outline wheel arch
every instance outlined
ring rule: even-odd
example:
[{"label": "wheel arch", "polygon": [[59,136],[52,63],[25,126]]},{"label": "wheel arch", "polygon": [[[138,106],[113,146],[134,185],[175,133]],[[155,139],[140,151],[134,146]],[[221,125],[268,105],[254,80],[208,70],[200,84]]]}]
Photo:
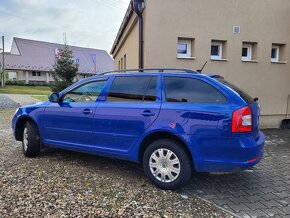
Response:
[{"label": "wheel arch", "polygon": [[22,135],[24,129],[24,125],[27,121],[31,121],[38,129],[39,130],[37,123],[30,117],[28,116],[22,116],[22,117],[18,119],[16,124],[15,127],[15,139],[18,141],[22,141],[23,137],[23,133]]},{"label": "wheel arch", "polygon": [[189,158],[191,159],[191,163],[194,165],[193,159],[193,155],[185,141],[183,139],[172,133],[167,131],[158,131],[151,133],[144,138],[140,144],[139,148],[138,157],[139,162],[142,163],[143,159],[143,156],[146,149],[151,143],[159,139],[170,139],[175,141],[182,145],[183,149],[189,154]]}]

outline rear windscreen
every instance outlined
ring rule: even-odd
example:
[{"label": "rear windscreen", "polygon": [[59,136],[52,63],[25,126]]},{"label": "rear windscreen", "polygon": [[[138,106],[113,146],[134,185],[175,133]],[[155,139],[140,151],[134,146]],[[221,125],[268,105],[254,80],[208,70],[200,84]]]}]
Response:
[{"label": "rear windscreen", "polygon": [[243,98],[246,103],[248,104],[252,104],[254,103],[254,99],[251,96],[241,89],[233,84],[226,81],[224,79],[218,78],[217,80],[223,84],[227,86],[235,91],[239,94],[241,98]]}]

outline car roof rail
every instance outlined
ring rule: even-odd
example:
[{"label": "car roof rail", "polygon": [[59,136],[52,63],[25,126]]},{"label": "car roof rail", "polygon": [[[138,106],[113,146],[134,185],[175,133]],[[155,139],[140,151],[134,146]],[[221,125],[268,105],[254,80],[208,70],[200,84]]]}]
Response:
[{"label": "car roof rail", "polygon": [[121,73],[127,73],[134,72],[145,73],[149,71],[166,72],[174,71],[172,72],[176,73],[180,72],[183,73],[200,74],[199,72],[192,70],[188,69],[170,68],[146,68],[142,69],[136,69],[122,70],[118,70],[110,71],[99,74],[98,75],[114,74]]}]

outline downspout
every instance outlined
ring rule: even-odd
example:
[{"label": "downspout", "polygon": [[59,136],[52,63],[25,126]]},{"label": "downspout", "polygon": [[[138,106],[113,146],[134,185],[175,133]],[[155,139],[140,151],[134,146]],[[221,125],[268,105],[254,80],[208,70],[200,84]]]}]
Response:
[{"label": "downspout", "polygon": [[131,5],[132,9],[136,14],[138,16],[139,28],[139,69],[143,69],[144,67],[144,48],[143,43],[144,45],[143,27],[143,14],[142,14],[144,7],[144,0],[131,0]]}]

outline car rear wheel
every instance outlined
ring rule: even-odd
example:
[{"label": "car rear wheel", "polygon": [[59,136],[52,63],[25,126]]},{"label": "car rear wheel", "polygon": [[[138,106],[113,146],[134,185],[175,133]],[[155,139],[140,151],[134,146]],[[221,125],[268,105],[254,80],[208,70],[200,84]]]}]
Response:
[{"label": "car rear wheel", "polygon": [[30,157],[37,156],[40,152],[40,139],[38,129],[34,123],[30,121],[29,121],[25,123],[23,131],[22,148],[22,150],[25,156]]},{"label": "car rear wheel", "polygon": [[143,165],[145,173],[156,186],[163,189],[176,189],[186,184],[190,180],[192,172],[192,167],[191,160],[185,149],[183,149],[182,145],[172,140],[167,139],[164,139],[153,142],[151,145],[149,145],[144,154],[143,159]]}]

